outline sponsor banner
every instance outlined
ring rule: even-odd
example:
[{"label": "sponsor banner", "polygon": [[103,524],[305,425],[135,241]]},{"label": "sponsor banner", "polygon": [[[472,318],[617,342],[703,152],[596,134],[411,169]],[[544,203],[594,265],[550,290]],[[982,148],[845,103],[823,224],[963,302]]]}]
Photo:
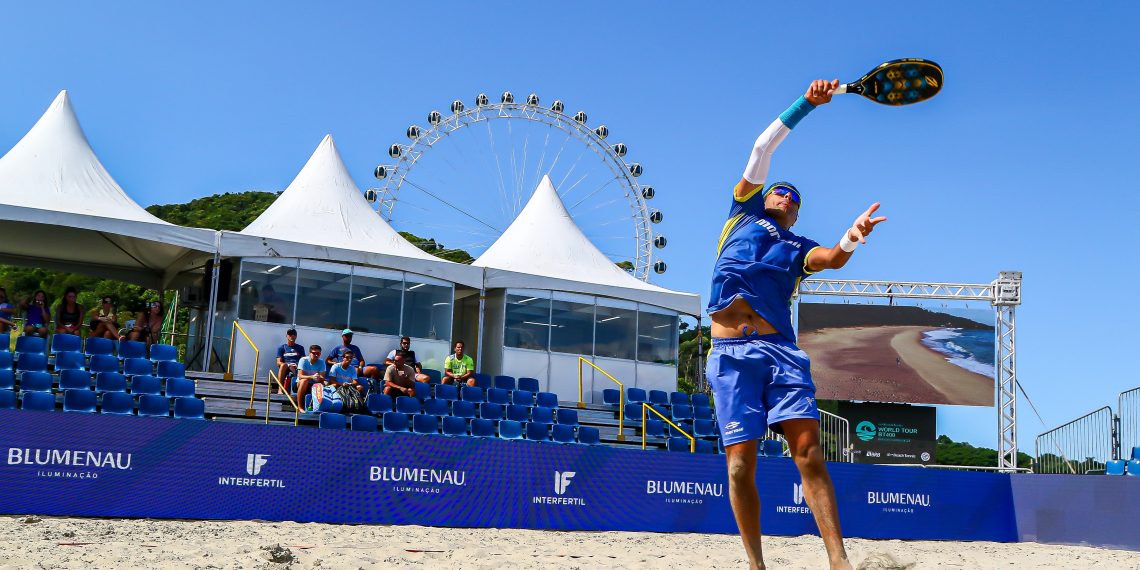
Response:
[{"label": "sponsor banner", "polygon": [[1140,535],[1134,522],[1140,505],[1140,479],[1136,477],[1047,475],[1025,474],[1011,477],[1019,540],[1043,543],[1102,546],[1108,548],[1140,551]]},{"label": "sponsor banner", "polygon": [[838,415],[847,419],[852,430],[851,442],[853,460],[858,463],[889,464],[934,464],[936,445],[936,412],[934,407],[890,404],[839,402]]},{"label": "sponsor banner", "polygon": [[[406,524],[464,527],[734,533],[724,457],[546,443],[344,431],[197,421],[0,410],[5,434],[0,484],[22,492],[0,494],[0,513],[120,517],[291,520],[307,522]],[[959,473],[900,467],[828,464],[836,486],[842,525],[848,537],[1014,540],[1008,475]],[[759,458],[758,475],[764,533],[780,535],[817,534],[803,485],[791,459]]]}]

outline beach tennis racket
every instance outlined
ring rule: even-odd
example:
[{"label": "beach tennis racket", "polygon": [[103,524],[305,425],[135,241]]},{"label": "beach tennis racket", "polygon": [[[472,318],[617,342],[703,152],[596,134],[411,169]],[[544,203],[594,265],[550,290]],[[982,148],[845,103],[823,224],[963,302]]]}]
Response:
[{"label": "beach tennis racket", "polygon": [[933,97],[941,90],[943,83],[943,70],[937,63],[927,60],[915,58],[909,58],[890,61],[882,64],[873,69],[856,82],[841,85],[836,89],[835,94],[848,93],[857,94],[877,103],[893,106],[908,105],[924,101]]}]

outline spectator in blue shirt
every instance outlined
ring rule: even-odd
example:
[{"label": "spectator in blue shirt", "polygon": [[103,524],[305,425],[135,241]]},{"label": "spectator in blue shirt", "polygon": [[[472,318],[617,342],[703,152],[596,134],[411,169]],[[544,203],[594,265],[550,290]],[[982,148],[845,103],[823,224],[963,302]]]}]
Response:
[{"label": "spectator in blue shirt", "polygon": [[[279,346],[277,350],[277,358],[276,362],[279,367],[278,376],[282,386],[288,391],[290,384],[290,379],[296,375],[298,362],[304,355],[304,350],[303,346],[297,343],[297,331],[291,328],[286,331],[286,343]],[[275,387],[275,393],[282,393],[280,387]]]},{"label": "spectator in blue shirt", "polygon": [[299,360],[297,366],[297,406],[305,406],[305,396],[309,394],[313,386],[322,386],[326,383],[325,379],[327,370],[326,364],[320,359],[322,350],[319,345],[314,344],[309,347],[309,356]]},{"label": "spectator in blue shirt", "polygon": [[356,368],[358,376],[368,377],[372,380],[380,380],[382,373],[379,367],[367,364],[360,349],[356,345],[352,344],[353,330],[345,328],[342,332],[342,338],[343,344],[334,348],[330,353],[326,361],[330,367],[340,361],[345,353],[351,353],[355,356],[352,364]]},{"label": "spectator in blue shirt", "polygon": [[24,332],[25,335],[33,335],[46,338],[50,321],[49,304],[46,294],[43,290],[37,290],[32,296],[22,303],[22,307],[25,311]]},{"label": "spectator in blue shirt", "polygon": [[351,385],[360,392],[364,392],[364,387],[357,379],[357,368],[353,365],[354,355],[348,351],[344,351],[340,362],[333,364],[329,371],[327,384],[338,386],[344,384]]}]

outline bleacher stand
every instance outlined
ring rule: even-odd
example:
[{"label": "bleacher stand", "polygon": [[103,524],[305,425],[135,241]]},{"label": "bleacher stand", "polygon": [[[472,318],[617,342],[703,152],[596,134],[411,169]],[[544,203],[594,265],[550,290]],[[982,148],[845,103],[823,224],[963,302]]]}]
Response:
[{"label": "bleacher stand", "polygon": [[130,384],[130,392],[135,395],[145,394],[158,395],[162,395],[162,383],[160,378],[150,375],[141,375],[133,378]]},{"label": "bleacher stand", "polygon": [[533,441],[551,441],[550,429],[550,425],[545,423],[531,422],[526,424],[526,439]]},{"label": "bleacher stand", "polygon": [[493,388],[485,391],[486,395],[486,401],[489,402],[501,405],[507,405],[511,403],[511,392],[509,391],[496,388]]},{"label": "bleacher stand", "polygon": [[102,395],[101,413],[105,414],[120,415],[134,415],[134,400],[130,394],[115,392],[109,392]]},{"label": "bleacher stand", "polygon": [[65,412],[72,412],[95,413],[96,409],[97,400],[95,392],[85,389],[78,389],[76,390],[65,390],[64,395],[63,408]]},{"label": "bleacher stand", "polygon": [[21,393],[22,404],[22,408],[26,410],[51,411],[55,411],[55,396],[49,392],[27,391]]},{"label": "bleacher stand", "polygon": [[164,361],[177,362],[178,352],[175,346],[164,344],[153,344],[150,348],[150,360],[155,363]]},{"label": "bleacher stand", "polygon": [[439,434],[439,421],[438,416],[426,414],[418,414],[412,417],[413,422],[413,432],[419,434]]},{"label": "bleacher stand", "polygon": [[515,377],[504,375],[499,375],[493,377],[493,387],[510,391],[515,390],[517,387]]},{"label": "bleacher stand", "polygon": [[493,381],[491,376],[487,374],[475,372],[472,377],[474,381],[474,385],[484,389],[488,389],[493,387]]},{"label": "bleacher stand", "polygon": [[482,388],[472,386],[463,386],[460,395],[463,401],[474,403],[481,403],[486,401],[485,394]]},{"label": "bleacher stand", "polygon": [[[118,358],[123,360],[135,358],[143,359],[147,358],[146,349],[146,344],[141,341],[124,340],[119,343],[118,352]],[[90,338],[88,342],[90,345]]]},{"label": "bleacher stand", "polygon": [[496,436],[496,426],[493,420],[480,418],[471,419],[471,435],[475,437],[488,438],[492,438]]},{"label": "bleacher stand", "polygon": [[503,420],[498,423],[499,437],[502,439],[523,439],[523,424],[517,421],[507,420]]},{"label": "bleacher stand", "polygon": [[346,423],[347,419],[345,415],[338,413],[320,413],[318,422],[320,429],[337,429],[342,430],[346,429]]},{"label": "bleacher stand", "polygon": [[154,395],[140,395],[138,401],[138,415],[152,417],[170,417],[170,402],[166,397]]},{"label": "bleacher stand", "polygon": [[647,401],[652,404],[666,406],[670,406],[669,394],[667,392],[660,390],[649,390],[647,396]]},{"label": "bleacher stand", "polygon": [[100,393],[109,392],[126,392],[127,385],[125,376],[117,372],[102,372],[96,374],[96,392]]},{"label": "bleacher stand", "polygon": [[541,391],[538,379],[527,377],[520,377],[518,380],[518,384],[517,389],[533,392],[537,392]]},{"label": "bleacher stand", "polygon": [[87,338],[84,353],[89,357],[97,355],[113,355],[115,350],[115,344],[114,340],[98,337]]},{"label": "bleacher stand", "polygon": [[80,352],[82,349],[82,340],[79,336],[71,334],[53,334],[51,338],[51,344],[50,353],[54,355],[63,352]]},{"label": "bleacher stand", "polygon": [[559,423],[552,426],[552,440],[558,443],[565,444],[575,443],[575,429],[574,425]]},{"label": "bleacher stand", "polygon": [[194,419],[205,420],[204,409],[205,401],[192,397],[178,397],[174,399],[174,417],[180,419]]},{"label": "bleacher stand", "polygon": [[451,412],[452,416],[466,420],[475,418],[477,414],[476,403],[469,401],[460,400],[458,401],[452,402],[452,408]]},{"label": "bleacher stand", "polygon": [[433,398],[424,401],[424,408],[423,413],[427,415],[431,415],[439,417],[450,415],[449,401],[443,399]]},{"label": "bleacher stand", "polygon": [[589,426],[580,426],[578,429],[578,442],[582,444],[591,445],[596,445],[600,444],[600,433],[597,428]]},{"label": "bleacher stand", "polygon": [[355,414],[351,418],[350,423],[351,431],[377,432],[378,428],[378,422],[375,416],[364,414]]},{"label": "bleacher stand", "polygon": [[451,416],[443,417],[442,429],[445,436],[468,436],[467,426],[467,422],[464,418]]},{"label": "bleacher stand", "polygon": [[392,432],[405,433],[409,431],[409,422],[408,415],[400,412],[388,412],[383,415],[382,423],[384,432]]},{"label": "bleacher stand", "polygon": [[43,372],[47,370],[47,359],[44,354],[32,352],[33,353],[26,353],[18,354],[16,365],[16,370],[22,372],[26,371]]}]

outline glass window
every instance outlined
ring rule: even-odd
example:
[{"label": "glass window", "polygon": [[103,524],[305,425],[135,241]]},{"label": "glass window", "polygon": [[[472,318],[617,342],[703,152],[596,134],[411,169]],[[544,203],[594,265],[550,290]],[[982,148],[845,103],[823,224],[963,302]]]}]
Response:
[{"label": "glass window", "polygon": [[394,272],[383,278],[379,272],[374,275],[368,274],[354,274],[352,278],[351,328],[358,332],[398,335],[400,328],[401,299],[404,285],[402,274]]},{"label": "glass window", "polygon": [[579,302],[555,298],[552,302],[551,351],[584,355],[593,355],[594,317],[594,306],[592,299],[588,302]]},{"label": "glass window", "polygon": [[292,323],[297,275],[296,260],[283,260],[286,265],[255,262],[246,260],[242,262],[239,284],[239,318],[243,319],[277,323]]},{"label": "glass window", "polygon": [[453,291],[452,286],[412,281],[416,278],[408,274],[404,292],[402,334],[412,337],[449,340],[451,335]]},{"label": "glass window", "polygon": [[299,274],[298,299],[295,322],[299,326],[311,326],[329,329],[342,329],[348,326],[348,310],[351,279],[348,274],[349,266],[344,266],[345,274],[302,267]]},{"label": "glass window", "polygon": [[505,346],[519,348],[538,350],[547,350],[549,338],[550,320],[550,304],[549,293],[537,292],[535,295],[525,294],[508,294],[506,298],[505,321],[505,335],[504,342]]},{"label": "glass window", "polygon": [[635,356],[636,319],[637,315],[635,305],[628,308],[609,306],[600,304],[596,307],[595,322],[595,355],[600,356],[633,360]]},{"label": "glass window", "polygon": [[638,315],[638,329],[637,356],[639,361],[676,365],[676,361],[678,337],[678,317],[674,314],[665,314],[647,311],[644,305]]}]

